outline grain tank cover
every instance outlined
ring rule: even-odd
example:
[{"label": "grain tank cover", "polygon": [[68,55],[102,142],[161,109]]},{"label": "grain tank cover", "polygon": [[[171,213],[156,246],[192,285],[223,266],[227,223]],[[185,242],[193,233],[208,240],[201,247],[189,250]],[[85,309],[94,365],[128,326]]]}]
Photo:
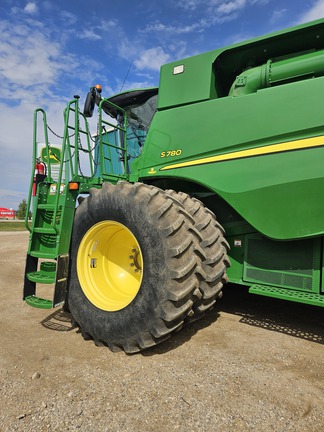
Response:
[{"label": "grain tank cover", "polygon": [[165,65],[161,67],[160,80],[158,108],[162,109],[175,106],[207,100],[216,96],[215,82],[213,70],[213,62],[215,59],[215,53],[211,52],[192,57]]},{"label": "grain tank cover", "polygon": [[276,62],[311,53],[323,49],[324,33],[324,19],[305,24],[240,43],[175,62],[167,64],[161,67],[158,108],[159,110],[228,96],[232,85],[238,76],[247,69],[257,67],[265,64],[270,60]]}]

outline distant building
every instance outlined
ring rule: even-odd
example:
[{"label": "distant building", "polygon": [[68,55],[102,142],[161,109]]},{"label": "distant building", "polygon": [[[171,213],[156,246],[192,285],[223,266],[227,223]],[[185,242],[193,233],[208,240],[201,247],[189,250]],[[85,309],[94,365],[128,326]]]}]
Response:
[{"label": "distant building", "polygon": [[0,207],[0,219],[6,219],[11,220],[15,218],[15,212],[14,210]]}]

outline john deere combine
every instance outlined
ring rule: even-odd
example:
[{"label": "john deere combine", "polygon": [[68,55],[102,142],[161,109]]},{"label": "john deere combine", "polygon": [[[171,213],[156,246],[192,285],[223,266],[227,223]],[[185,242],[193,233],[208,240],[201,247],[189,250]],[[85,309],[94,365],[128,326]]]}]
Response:
[{"label": "john deere combine", "polygon": [[[32,306],[49,308],[65,303],[84,334],[100,344],[131,353],[150,347],[164,340],[185,323],[201,316],[214,305],[226,281],[248,286],[251,293],[324,307],[323,254],[324,216],[324,125],[324,19],[290,29],[161,66],[160,88],[133,90],[103,99],[100,86],[92,87],[87,96],[83,114],[79,109],[79,98],[75,96],[64,111],[64,135],[59,142],[57,136],[50,139],[46,115],[42,109],[35,110],[33,164],[29,200],[33,215],[25,273],[24,300]],[[41,298],[39,284],[54,284],[53,301]],[[98,106],[98,126],[95,134],[90,134],[87,120]]]}]

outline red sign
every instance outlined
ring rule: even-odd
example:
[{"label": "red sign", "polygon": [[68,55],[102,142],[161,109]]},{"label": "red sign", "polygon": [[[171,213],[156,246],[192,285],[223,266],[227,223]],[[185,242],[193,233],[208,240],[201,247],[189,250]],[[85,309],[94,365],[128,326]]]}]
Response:
[{"label": "red sign", "polygon": [[0,218],[3,219],[14,219],[15,215],[15,214],[14,210],[9,209],[5,208],[0,208]]}]

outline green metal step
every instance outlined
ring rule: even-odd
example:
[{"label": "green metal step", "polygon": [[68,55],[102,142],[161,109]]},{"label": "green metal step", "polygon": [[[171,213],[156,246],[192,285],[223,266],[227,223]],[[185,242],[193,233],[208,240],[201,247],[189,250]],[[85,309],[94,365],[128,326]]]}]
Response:
[{"label": "green metal step", "polygon": [[40,265],[40,270],[38,271],[30,272],[26,274],[26,276],[29,280],[33,282],[47,284],[51,284],[55,283],[56,273],[56,262],[42,262]]},{"label": "green metal step", "polygon": [[37,209],[53,210],[52,211],[56,208],[55,207],[53,204],[48,204],[44,203],[46,204],[39,204],[37,205]]},{"label": "green metal step", "polygon": [[315,306],[319,306],[324,307],[324,295],[308,292],[282,288],[255,284],[249,288],[249,292],[253,294],[261,295],[280,299],[303,303]]},{"label": "green metal step", "polygon": [[44,274],[41,272],[37,272],[39,271],[35,272],[27,273],[26,275],[29,280],[33,282],[47,284],[51,284],[55,282],[55,273],[52,275]]},{"label": "green metal step", "polygon": [[48,252],[38,251],[33,250],[29,252],[30,256],[37,258],[51,259],[55,259],[57,257],[57,253],[56,251],[52,252]]},{"label": "green metal step", "polygon": [[57,234],[54,228],[52,227],[47,228],[41,227],[34,227],[33,230],[34,233],[48,234],[52,234],[56,235]]},{"label": "green metal step", "polygon": [[36,308],[47,309],[51,309],[52,307],[52,301],[47,299],[42,299],[42,298],[32,295],[25,298],[26,303],[31,306]]}]

